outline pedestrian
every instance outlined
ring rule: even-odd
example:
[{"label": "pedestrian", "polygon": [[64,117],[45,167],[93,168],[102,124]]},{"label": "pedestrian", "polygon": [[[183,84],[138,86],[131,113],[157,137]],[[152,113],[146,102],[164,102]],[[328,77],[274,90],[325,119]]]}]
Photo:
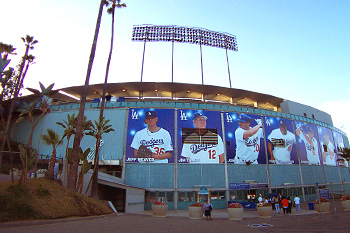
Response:
[{"label": "pedestrian", "polygon": [[282,205],[284,215],[288,214],[288,203],[289,205],[287,198],[283,197],[282,201],[281,202],[281,207]]},{"label": "pedestrian", "polygon": [[288,199],[288,213],[292,213],[292,209],[293,203],[291,199],[289,198],[291,197],[286,198]]},{"label": "pedestrian", "polygon": [[263,200],[262,194],[260,194],[258,200],[260,204],[261,202],[262,204]]},{"label": "pedestrian", "polygon": [[273,211],[276,210],[275,204],[276,200],[276,198],[274,195],[271,200],[272,205],[272,209]]},{"label": "pedestrian", "polygon": [[294,199],[294,203],[296,207],[296,211],[299,212],[300,212],[300,199],[297,194],[296,197]]},{"label": "pedestrian", "polygon": [[278,197],[276,197],[275,201],[275,205],[276,213],[280,213],[280,198]]},{"label": "pedestrian", "polygon": [[204,211],[205,209],[205,214],[206,220],[212,220],[211,216],[211,212],[213,208],[211,204],[210,205],[208,201],[207,200],[206,204],[203,205]]}]

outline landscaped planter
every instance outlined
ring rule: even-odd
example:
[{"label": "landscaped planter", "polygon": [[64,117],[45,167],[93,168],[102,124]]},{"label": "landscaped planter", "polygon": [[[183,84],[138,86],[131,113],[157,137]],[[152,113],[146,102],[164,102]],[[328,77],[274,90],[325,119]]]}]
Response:
[{"label": "landscaped planter", "polygon": [[342,201],[343,210],[346,211],[350,211],[350,200],[344,200],[346,201]]},{"label": "landscaped planter", "polygon": [[227,208],[228,213],[229,217],[229,220],[242,220],[243,218],[243,208]]},{"label": "landscaped planter", "polygon": [[272,206],[259,206],[257,207],[258,213],[260,218],[271,218],[272,212]]},{"label": "landscaped planter", "polygon": [[152,209],[153,217],[166,217],[167,209],[168,209],[168,205],[160,205],[152,204]]},{"label": "landscaped planter", "polygon": [[[314,203],[315,210],[319,213],[322,212],[320,213],[330,213],[330,202],[321,202],[321,204],[317,203]],[[321,207],[321,211],[320,210]]]},{"label": "landscaped planter", "polygon": [[342,204],[344,212],[345,211],[350,211],[350,195],[345,195],[341,197]]},{"label": "landscaped planter", "polygon": [[201,219],[203,218],[204,210],[203,206],[200,207],[196,206],[189,206],[189,218],[192,219]]}]

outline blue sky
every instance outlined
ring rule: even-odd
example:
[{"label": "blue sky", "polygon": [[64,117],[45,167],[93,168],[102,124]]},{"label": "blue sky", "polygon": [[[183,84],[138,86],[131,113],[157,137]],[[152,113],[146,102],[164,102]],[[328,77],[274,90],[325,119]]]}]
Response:
[{"label": "blue sky", "polygon": [[[127,8],[116,10],[115,40],[109,82],[140,81],[143,43],[131,41],[132,26],[141,24],[172,25],[203,28],[215,31],[226,32],[237,36],[238,52],[229,51],[229,57],[232,83],[232,87],[268,94],[305,104],[325,111],[332,115],[334,125],[350,134],[350,89],[349,84],[350,68],[350,2],[338,0],[296,0],[290,1],[274,0],[245,0],[199,1],[125,0]],[[24,86],[38,88],[39,80],[46,85],[54,83],[56,88],[79,85],[83,85],[86,76],[86,72],[100,0],[49,0],[17,0],[15,1],[0,1],[1,16],[1,42],[11,44],[17,48],[18,56],[12,56],[11,66],[15,67],[24,50],[24,45],[20,38],[28,34],[40,41],[32,52],[37,62],[29,69]],[[171,81],[171,43],[152,43],[146,45],[145,63],[143,81]],[[201,83],[200,60],[199,46],[184,44],[175,44],[175,61],[174,82]],[[229,87],[226,62],[225,50],[203,46],[204,80],[205,84]],[[104,12],[90,83],[102,83],[104,78],[106,62],[109,50],[110,28],[110,16]]]}]

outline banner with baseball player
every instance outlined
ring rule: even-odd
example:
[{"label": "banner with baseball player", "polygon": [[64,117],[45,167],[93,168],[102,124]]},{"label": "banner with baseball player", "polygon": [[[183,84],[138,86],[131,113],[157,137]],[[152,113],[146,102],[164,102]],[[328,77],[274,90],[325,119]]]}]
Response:
[{"label": "banner with baseball player", "polygon": [[221,113],[217,111],[202,111],[186,109],[179,109],[177,112],[178,144],[178,163],[211,164],[220,163],[224,163],[224,148],[222,138],[222,134]]},{"label": "banner with baseball player", "polygon": [[264,121],[265,132],[267,139],[267,146],[269,157],[269,164],[299,164],[298,156],[296,146],[296,140],[293,128],[293,124],[292,120],[274,117],[265,116],[263,117]]},{"label": "banner with baseball player", "polygon": [[224,119],[225,131],[227,146],[226,144],[227,154],[227,163],[244,164],[248,165],[253,164],[266,164],[266,159],[264,141],[264,136],[261,117],[260,115],[254,115],[241,113],[224,112]]},{"label": "banner with baseball player", "polygon": [[337,155],[336,153],[334,140],[332,130],[321,126],[317,126],[319,139],[321,151],[321,157],[324,165],[333,166],[337,166]]},{"label": "banner with baseball player", "polygon": [[[340,150],[344,148],[344,146],[345,148],[344,141],[342,134],[338,132],[334,131],[333,130],[333,134],[335,149],[337,154],[341,151]],[[339,166],[344,166],[348,167],[348,162],[339,155],[337,155],[337,156],[339,160],[338,161]]]},{"label": "banner with baseball player", "polygon": [[126,150],[125,163],[174,163],[174,151],[173,146],[175,119],[174,121],[175,114],[174,110],[168,109],[155,109],[136,108],[132,109],[129,109],[128,124],[127,133]]},{"label": "banner with baseball player", "polygon": [[321,157],[321,153],[320,146],[318,142],[317,131],[316,126],[312,124],[298,121],[294,121],[296,130],[295,133],[297,136],[297,144],[299,151],[301,164],[317,165],[321,165],[322,160]]}]

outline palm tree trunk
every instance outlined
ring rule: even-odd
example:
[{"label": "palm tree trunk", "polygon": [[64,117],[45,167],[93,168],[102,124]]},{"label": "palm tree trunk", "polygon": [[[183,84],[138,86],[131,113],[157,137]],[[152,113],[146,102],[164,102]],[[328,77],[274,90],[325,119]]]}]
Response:
[{"label": "palm tree trunk", "polygon": [[76,134],[74,138],[72,154],[72,162],[67,181],[67,188],[73,191],[76,191],[77,175],[79,160],[79,149],[83,131],[82,126],[83,119],[87,94],[89,83],[90,76],[93,64],[99,32],[101,22],[104,3],[105,0],[101,0],[98,16],[96,24],[95,33],[91,50],[89,62],[87,72],[84,89],[83,88],[83,93],[81,97],[80,106],[77,122],[76,130]]},{"label": "palm tree trunk", "polygon": [[[113,2],[112,11],[112,23],[111,38],[109,55],[106,68],[105,79],[103,88],[102,99],[101,103],[99,119],[102,119],[104,111],[105,103],[106,90],[108,81],[109,69],[112,55],[114,39],[114,27],[115,9],[114,4]],[[94,198],[98,196],[98,186],[97,182],[98,178],[98,168],[99,148],[100,140],[97,140],[96,144],[95,163],[94,171],[92,175],[92,189],[91,194]],[[97,162],[96,160],[97,157]]]},{"label": "palm tree trunk", "polygon": [[54,168],[56,160],[56,145],[52,145],[53,150],[52,155],[49,166],[47,173],[47,175],[46,173],[48,179],[53,180],[54,180]]}]

